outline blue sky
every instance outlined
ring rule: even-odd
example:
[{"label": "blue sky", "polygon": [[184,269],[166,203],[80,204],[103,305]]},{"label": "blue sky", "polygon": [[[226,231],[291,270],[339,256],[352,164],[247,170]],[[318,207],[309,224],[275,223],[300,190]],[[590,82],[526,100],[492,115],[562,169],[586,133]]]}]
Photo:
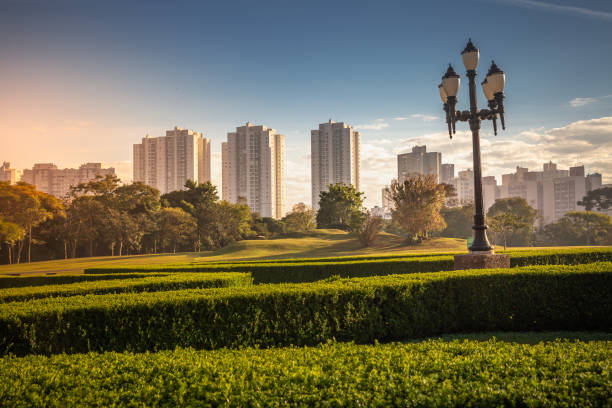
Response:
[{"label": "blue sky", "polygon": [[[602,171],[606,182],[612,182],[612,9],[611,1],[533,1],[529,0],[440,2],[379,1],[357,2],[238,1],[221,2],[0,1],[0,160],[9,160],[18,168],[30,167],[34,162],[54,162],[60,166],[74,166],[90,160],[116,166],[124,180],[131,178],[131,146],[147,133],[159,135],[176,125],[202,131],[213,143],[213,182],[220,184],[220,146],[227,132],[247,121],[272,127],[287,136],[287,207],[298,201],[310,202],[309,131],[330,118],[357,126],[362,134],[362,177],[368,205],[380,204],[380,188],[396,175],[395,155],[421,142],[443,153],[443,162],[455,162],[457,171],[470,166],[471,152],[469,134],[461,131],[451,143],[445,133],[437,85],[449,62],[463,75],[460,53],[469,36],[481,50],[480,81],[493,58],[507,74],[506,101],[508,131],[494,138],[487,123],[483,124],[483,157],[486,173],[498,176],[519,165],[535,168],[550,159],[563,166],[584,163],[588,172]],[[465,76],[459,98],[460,109],[468,104]],[[467,130],[465,122],[458,129]]]}]

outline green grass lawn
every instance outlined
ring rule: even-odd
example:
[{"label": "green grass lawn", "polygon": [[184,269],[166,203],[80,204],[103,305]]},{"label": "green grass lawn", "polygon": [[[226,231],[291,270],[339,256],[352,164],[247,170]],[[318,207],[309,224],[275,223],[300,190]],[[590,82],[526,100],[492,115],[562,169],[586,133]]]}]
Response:
[{"label": "green grass lawn", "polygon": [[383,233],[374,247],[363,248],[357,239],[340,230],[318,230],[309,236],[297,238],[283,238],[267,240],[251,240],[237,242],[217,251],[146,255],[93,257],[24,263],[17,265],[0,265],[0,274],[21,273],[33,274],[58,273],[82,273],[83,269],[104,266],[203,262],[207,261],[240,260],[324,257],[356,255],[418,253],[445,252],[459,252],[467,250],[465,240],[450,238],[436,238],[419,245],[405,246],[402,238],[393,234]]},{"label": "green grass lawn", "polygon": [[[216,261],[296,258],[310,258],[381,254],[394,255],[445,252],[467,252],[466,240],[454,238],[435,238],[418,245],[405,245],[403,238],[389,233],[381,233],[378,241],[373,247],[363,248],[357,239],[342,230],[322,229],[304,237],[240,241],[216,251],[145,255],[93,257],[24,263],[17,265],[0,265],[0,274],[81,274],[84,269],[104,266],[185,263]],[[496,252],[503,252],[500,247]]]}]

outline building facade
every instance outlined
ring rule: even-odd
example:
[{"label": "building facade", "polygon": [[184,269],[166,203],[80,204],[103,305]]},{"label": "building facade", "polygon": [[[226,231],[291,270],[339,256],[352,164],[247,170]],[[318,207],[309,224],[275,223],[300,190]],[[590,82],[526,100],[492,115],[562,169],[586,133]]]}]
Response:
[{"label": "building facade", "polygon": [[440,182],[442,183],[449,184],[453,184],[455,176],[454,168],[454,164],[446,163],[442,164],[441,165],[441,169]]},{"label": "building facade", "polygon": [[354,186],[356,190],[360,190],[360,134],[350,126],[342,122],[335,122],[330,119],[327,123],[320,124],[317,130],[311,130],[311,162],[312,206],[315,211],[319,209],[319,196],[321,192],[327,191],[330,184],[342,183]]},{"label": "building facade", "polygon": [[252,211],[263,217],[281,218],[284,214],[283,210],[284,190],[284,164],[285,144],[284,135],[279,134],[273,129],[248,123],[244,126],[237,127],[235,132],[227,133],[227,142],[222,145],[222,189],[223,199],[236,204],[244,198]]},{"label": "building facade", "polygon": [[460,205],[467,205],[474,202],[474,172],[470,169],[458,172],[458,176],[455,181],[455,186],[458,200]]},{"label": "building facade", "polygon": [[10,184],[16,184],[17,181],[19,181],[18,172],[10,167],[10,162],[3,162],[2,166],[0,166],[0,181],[7,182]]},{"label": "building facade", "polygon": [[397,158],[398,174],[398,180],[401,183],[412,175],[435,175],[437,184],[440,182],[441,168],[441,163],[442,157],[440,152],[426,152],[426,146],[414,146],[411,153],[398,154]]},{"label": "building facade", "polygon": [[202,133],[177,127],[166,132],[166,136],[156,137],[145,136],[141,143],[133,145],[133,180],[142,182],[159,190],[161,194],[183,189],[186,181],[191,180],[198,183],[210,181],[211,168],[210,149],[210,140],[202,137]]},{"label": "building facade", "polygon": [[38,190],[55,196],[59,198],[66,197],[70,191],[71,187],[77,186],[80,183],[86,183],[94,179],[99,176],[104,177],[107,175],[115,175],[115,168],[102,168],[101,163],[87,163],[82,165],[77,169],[68,168],[62,169],[58,169],[56,165],[51,163],[37,163],[30,169],[25,169],[22,177],[22,181],[34,185]]}]

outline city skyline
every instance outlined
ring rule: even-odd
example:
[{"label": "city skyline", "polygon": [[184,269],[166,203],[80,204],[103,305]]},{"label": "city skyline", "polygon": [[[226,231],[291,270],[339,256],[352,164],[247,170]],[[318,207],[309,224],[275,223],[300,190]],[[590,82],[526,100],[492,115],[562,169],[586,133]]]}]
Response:
[{"label": "city skyline", "polygon": [[[362,3],[311,3],[291,9],[281,3],[239,4],[240,14],[235,7],[184,2],[173,7],[161,4],[125,4],[119,14],[110,4],[78,4],[74,2],[6,2],[2,7],[0,31],[7,45],[0,50],[4,63],[0,70],[0,85],[5,90],[0,97],[0,158],[20,170],[37,163],[53,161],[59,167],[76,167],[83,162],[102,162],[126,181],[132,180],[131,146],[147,134],[160,134],[174,126],[198,130],[211,139],[212,181],[221,192],[221,144],[227,132],[242,122],[269,123],[286,136],[286,205],[311,201],[310,129],[329,118],[351,124],[361,135],[361,184],[368,208],[380,203],[380,189],[396,175],[396,156],[422,144],[454,163],[456,173],[471,167],[471,139],[466,127],[459,126],[453,141],[447,138],[437,87],[448,61],[463,75],[459,53],[470,36],[481,50],[480,79],[492,58],[507,72],[508,131],[494,137],[487,123],[482,128],[483,174],[500,177],[518,167],[536,168],[549,159],[566,168],[584,163],[588,171],[602,173],[605,183],[612,183],[612,79],[607,71],[612,59],[605,51],[612,40],[612,4],[602,1],[584,1],[577,7],[569,1],[518,1],[469,2],[470,8],[446,1],[444,14],[437,5],[390,2],[378,6]],[[185,30],[168,31],[161,22],[168,19],[182,22]],[[274,59],[275,64],[257,64],[262,55]],[[114,19],[114,24],[105,26],[103,17]],[[236,32],[220,29],[231,23]],[[258,20],[270,23],[250,28]],[[336,24],[339,15],[348,24]],[[480,107],[485,105],[479,92]]]}]

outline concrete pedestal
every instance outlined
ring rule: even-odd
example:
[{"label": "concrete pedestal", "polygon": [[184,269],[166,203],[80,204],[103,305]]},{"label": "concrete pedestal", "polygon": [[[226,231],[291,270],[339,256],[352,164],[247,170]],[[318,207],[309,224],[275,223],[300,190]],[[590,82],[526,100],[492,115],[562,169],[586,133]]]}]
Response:
[{"label": "concrete pedestal", "polygon": [[510,257],[506,254],[494,254],[492,250],[491,252],[463,254],[454,256],[454,270],[475,269],[505,268],[510,268]]}]

